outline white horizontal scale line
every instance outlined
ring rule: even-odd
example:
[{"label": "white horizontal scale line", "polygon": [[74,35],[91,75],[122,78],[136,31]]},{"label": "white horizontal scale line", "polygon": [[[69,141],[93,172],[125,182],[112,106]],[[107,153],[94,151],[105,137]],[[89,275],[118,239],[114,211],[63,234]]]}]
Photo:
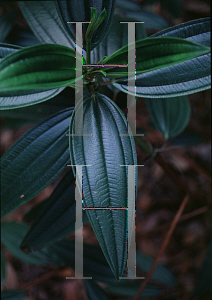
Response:
[{"label": "white horizontal scale line", "polygon": [[[131,165],[134,166],[145,166],[143,165]],[[128,165],[118,165],[121,166],[130,166]]]},{"label": "white horizontal scale line", "polygon": [[131,23],[144,23],[144,21],[119,21],[119,23],[128,23],[126,24]]},{"label": "white horizontal scale line", "polygon": [[[74,21],[76,22],[67,21],[67,23],[75,23],[75,24],[79,22]],[[85,21],[79,23],[84,23],[82,24],[87,23],[92,23],[90,21],[84,22]]]},{"label": "white horizontal scale line", "polygon": [[100,65],[96,64],[91,64],[87,65],[81,65],[84,67],[128,67],[128,64],[102,64]]},{"label": "white horizontal scale line", "polygon": [[84,208],[86,207],[81,208],[84,210],[92,210],[101,209],[99,210],[103,209],[104,211],[104,209],[109,210],[128,210],[128,207],[124,207],[123,209],[123,207],[117,208],[112,208],[114,207],[108,208],[101,207],[103,208],[99,207],[91,207],[93,208],[89,207]]}]

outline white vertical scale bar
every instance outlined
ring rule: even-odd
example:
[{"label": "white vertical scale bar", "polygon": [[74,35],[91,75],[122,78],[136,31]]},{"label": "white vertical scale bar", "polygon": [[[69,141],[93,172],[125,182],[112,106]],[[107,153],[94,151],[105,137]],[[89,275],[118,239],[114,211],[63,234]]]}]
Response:
[{"label": "white vertical scale bar", "polygon": [[76,165],[76,184],[75,191],[76,207],[76,211],[75,232],[75,277],[79,278],[79,275],[81,279],[83,276],[83,222],[82,217],[83,219],[82,211],[82,166],[80,165]]},{"label": "white vertical scale bar", "polygon": [[[135,77],[136,64],[135,45],[135,22],[129,22],[128,25],[128,90],[129,92],[129,87],[134,87],[134,90],[136,94]],[[136,102],[135,93],[134,95],[130,95],[128,91],[127,96],[128,117],[128,123],[131,129],[133,137],[135,134],[136,136]],[[128,129],[128,132],[131,136],[131,131],[130,133]]]},{"label": "white vertical scale bar", "polygon": [[[130,127],[131,131],[130,131],[128,127],[128,134],[131,136],[142,136],[145,134],[136,134],[136,81],[136,53],[135,32],[135,24],[138,23],[145,23],[143,22],[138,22],[131,21],[127,22],[119,22],[122,23],[127,23],[128,25],[128,88],[127,99],[128,117],[127,115],[128,126]],[[133,95],[130,95],[129,92],[130,88],[135,90],[134,91]],[[123,136],[127,134],[120,134],[121,135]]]},{"label": "white vertical scale bar", "polygon": [[75,233],[75,277],[66,277],[66,279],[92,279],[92,277],[83,277],[83,218],[82,201],[83,203],[82,196],[82,169],[83,165],[76,165],[76,185],[75,190],[76,210]]},{"label": "white vertical scale bar", "polygon": [[[83,22],[76,22],[76,41],[75,48],[76,64],[75,91],[75,108],[76,108],[79,102],[83,97],[83,83],[82,62],[82,53],[83,43],[82,26]],[[83,113],[83,102],[82,100],[82,105],[79,105],[78,109],[75,109],[75,134],[77,136],[83,136],[83,117],[82,119]]]},{"label": "white vertical scale bar", "polygon": [[[77,107],[77,109],[75,109],[75,132],[74,134],[67,134],[67,136],[83,136],[83,84],[83,68],[82,70],[83,64],[83,55],[82,57],[83,51],[83,39],[82,28],[82,24],[87,23],[91,23],[89,22],[66,22],[69,23],[75,23],[76,25],[76,30],[75,51],[76,64],[75,75],[75,108]],[[86,136],[91,136],[90,134],[86,134]]]},{"label": "white vertical scale bar", "polygon": [[[136,176],[135,172],[136,170],[135,168],[139,166],[144,166],[142,165],[122,165],[120,166],[124,166],[128,168],[128,205],[127,203],[128,210],[128,249],[127,266],[128,272],[127,277],[121,277],[118,279],[143,279],[146,277],[136,277],[136,236],[135,225],[136,227],[135,218],[135,202],[136,184],[135,180]],[[130,232],[131,234],[130,236],[129,234]]]},{"label": "white vertical scale bar", "polygon": [[[135,229],[135,166],[133,165],[128,165],[128,258],[127,262],[128,272],[128,279],[135,279],[136,275],[136,250]],[[130,239],[129,237],[129,232],[132,232],[131,237]]]}]

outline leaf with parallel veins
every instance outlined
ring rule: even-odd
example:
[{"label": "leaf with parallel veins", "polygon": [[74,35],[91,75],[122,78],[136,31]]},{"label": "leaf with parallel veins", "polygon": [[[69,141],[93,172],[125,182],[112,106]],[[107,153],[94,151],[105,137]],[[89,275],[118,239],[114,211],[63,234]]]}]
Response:
[{"label": "leaf with parallel veins", "polygon": [[[211,88],[211,53],[206,53],[195,58],[170,66],[140,74],[136,76],[136,95],[140,97],[157,98],[175,97],[185,95],[187,95]],[[210,38],[211,29],[210,18],[204,18],[200,19],[194,20],[188,22],[165,29],[149,37],[149,38],[172,37],[181,38],[209,47],[211,43],[211,36]],[[134,90],[129,87],[129,91],[125,80],[123,80],[118,83],[114,83],[114,86],[120,90],[126,93],[134,94]]]},{"label": "leaf with parallel veins", "polygon": [[[127,179],[127,168],[119,165],[136,165],[136,154],[134,141],[133,137],[128,135],[124,136],[120,134],[127,134],[127,122],[121,110],[117,107],[115,103],[105,96],[97,93],[94,98],[90,95],[85,96],[83,102],[84,108],[83,119],[83,134],[92,134],[92,136],[74,136],[70,138],[70,152],[72,165],[92,165],[83,168],[83,200],[84,206],[88,207],[109,208],[125,207],[132,204],[132,199],[129,199],[127,204],[127,186],[130,185],[131,178]],[[122,210],[99,209],[97,210],[86,210],[89,218],[104,254],[117,280],[122,274],[126,263],[127,247],[127,210]],[[71,135],[75,133],[75,113],[71,119],[70,130]],[[82,102],[74,109],[82,108]],[[129,231],[129,240],[132,233]]]},{"label": "leaf with parallel veins", "polygon": [[10,213],[24,203],[30,200],[37,195],[53,181],[64,169],[69,162],[68,139],[66,135],[73,109],[69,108],[59,112],[40,122],[28,131],[5,153],[1,159],[1,215],[2,217]]}]

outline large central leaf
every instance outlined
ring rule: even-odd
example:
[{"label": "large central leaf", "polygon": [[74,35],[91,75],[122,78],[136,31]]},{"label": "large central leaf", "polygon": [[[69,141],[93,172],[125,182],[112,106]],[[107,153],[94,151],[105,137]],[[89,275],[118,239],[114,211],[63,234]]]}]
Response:
[{"label": "large central leaf", "polygon": [[[92,136],[73,136],[70,139],[70,144],[71,160],[73,165],[92,165],[83,168],[83,189],[84,207],[110,208],[125,207],[132,204],[133,199],[128,199],[127,186],[130,182],[131,178],[127,179],[127,168],[119,165],[136,165],[136,152],[133,137],[128,135],[124,136],[120,134],[127,134],[127,123],[125,118],[120,110],[110,99],[105,96],[100,94],[96,94],[95,98],[89,95],[84,98],[84,111],[83,115],[84,121],[83,128],[84,134],[92,134]],[[127,247],[127,210],[100,210],[86,210],[91,223],[107,260],[117,279],[122,275],[126,263]],[[75,134],[75,115],[71,118],[70,129],[71,134]],[[80,103],[75,109],[82,108]],[[129,231],[129,239],[131,235]]]}]

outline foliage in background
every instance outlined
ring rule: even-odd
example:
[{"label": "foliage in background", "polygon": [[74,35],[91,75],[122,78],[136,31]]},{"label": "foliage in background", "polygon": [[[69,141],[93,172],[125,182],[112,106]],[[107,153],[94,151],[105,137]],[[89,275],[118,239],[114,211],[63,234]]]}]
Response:
[{"label": "foliage in background", "polygon": [[[155,128],[161,132],[165,140],[178,136],[185,128],[190,118],[190,105],[187,95],[210,88],[210,18],[200,19],[169,27],[167,20],[131,1],[67,1],[61,1],[19,1],[20,9],[36,37],[29,40],[29,44],[22,47],[5,43],[14,21],[16,12],[12,11],[2,15],[0,21],[0,99],[1,115],[18,126],[24,122],[39,122],[28,131],[4,154],[1,160],[1,203],[2,207],[1,216],[5,216],[35,197],[59,176],[71,160],[72,164],[95,164],[95,170],[86,166],[83,187],[84,204],[91,207],[127,206],[127,187],[127,171],[114,165],[136,164],[136,153],[134,139],[128,136],[120,138],[119,133],[127,133],[127,121],[119,107],[103,93],[104,84],[108,83],[108,90],[135,93],[127,85],[127,68],[104,67],[100,68],[83,68],[84,86],[84,124],[86,133],[92,133],[93,137],[72,137],[69,142],[67,134],[74,131],[74,114],[75,52],[75,27],[66,21],[92,21],[84,29],[84,53],[83,63],[126,64],[128,51],[127,42],[127,25],[118,21],[145,21],[136,27],[136,95],[146,99],[147,108]],[[60,268],[66,266],[73,268],[75,259],[74,242],[67,237],[75,230],[75,179],[73,173],[69,171],[55,189],[49,198],[25,215],[25,220],[30,220],[31,224],[2,221],[2,245],[17,258],[28,264],[54,265]],[[93,277],[94,281],[84,280],[85,288],[89,299],[108,299],[107,291],[132,298],[136,293],[141,283],[122,280],[118,284],[114,278],[126,276],[127,238],[127,220],[126,211],[99,211],[84,212],[84,224],[90,221],[101,247],[84,244],[84,275]],[[148,284],[140,297],[153,298],[162,294],[166,288],[177,288],[177,281],[173,274],[160,263],[151,277],[157,284]],[[210,272],[208,255],[204,263],[194,296],[210,295],[211,291],[206,280],[202,283],[204,276]],[[152,258],[137,252],[137,266],[145,275],[149,270],[153,262]],[[170,1],[160,0],[161,5],[175,18],[180,17],[182,9],[178,0],[170,6]],[[2,299],[24,299],[25,295],[20,291],[2,291]],[[3,286],[6,274],[6,260],[2,251],[1,256],[3,278],[1,282]],[[140,142],[149,154],[154,154],[154,149],[149,150],[149,146],[144,138]],[[102,289],[95,280],[107,283],[106,289]],[[159,31],[147,37],[147,29]]]}]

